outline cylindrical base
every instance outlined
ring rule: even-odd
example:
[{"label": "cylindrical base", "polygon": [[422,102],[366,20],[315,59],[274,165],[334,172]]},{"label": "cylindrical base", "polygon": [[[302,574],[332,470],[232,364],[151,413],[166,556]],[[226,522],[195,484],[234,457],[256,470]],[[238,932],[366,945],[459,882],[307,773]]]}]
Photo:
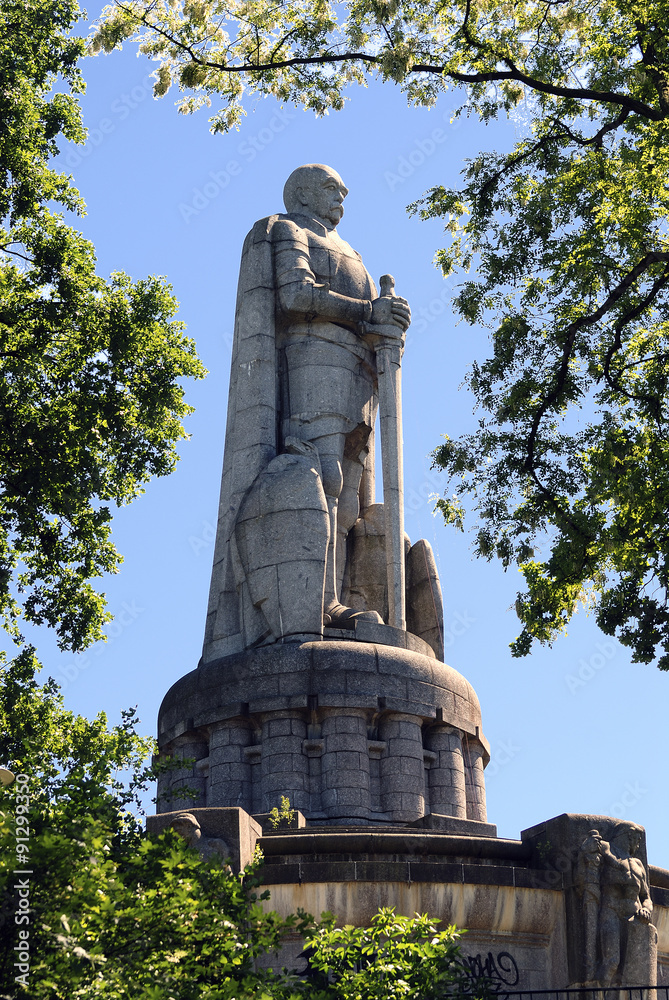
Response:
[{"label": "cylindrical base", "polygon": [[[159,743],[161,756],[183,755],[184,747],[197,747],[199,775],[209,773],[209,781],[198,784],[198,806],[239,806],[251,814],[268,813],[285,798],[310,821],[328,824],[388,824],[420,822],[432,814],[435,823],[449,817],[461,820],[485,819],[483,768],[488,759],[487,745],[481,734],[480,709],[474,691],[462,676],[439,661],[415,651],[368,642],[334,640],[264,647],[209,663],[181,679],[166,695],[159,716]],[[186,775],[176,771],[161,809],[174,808],[168,793],[185,792]]]}]

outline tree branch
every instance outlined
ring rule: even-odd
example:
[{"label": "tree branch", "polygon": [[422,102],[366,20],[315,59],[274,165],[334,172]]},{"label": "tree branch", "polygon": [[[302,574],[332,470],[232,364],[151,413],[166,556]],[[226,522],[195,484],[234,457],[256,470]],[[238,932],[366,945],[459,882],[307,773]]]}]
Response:
[{"label": "tree branch", "polygon": [[593,136],[588,139],[584,139],[574,133],[561,120],[554,118],[549,119],[560,129],[574,142],[581,146],[595,145],[601,147],[604,136],[610,132],[615,130],[622,125],[630,114],[630,110],[624,109],[615,119],[605,125]]},{"label": "tree branch", "polygon": [[34,259],[23,254],[18,251],[9,249],[12,244],[0,244],[0,251],[16,256],[32,264],[34,263]]},{"label": "tree branch", "polygon": [[478,192],[477,199],[485,195],[490,187],[492,187],[499,178],[532,155],[545,145],[552,139],[557,137],[553,135],[548,135],[534,143],[532,147],[523,153],[516,156],[511,156],[502,167],[493,174],[481,187]]},{"label": "tree branch", "polygon": [[527,444],[527,455],[524,465],[525,470],[531,475],[539,489],[544,493],[549,492],[538,479],[534,466],[536,440],[541,422],[546,413],[559,397],[565,382],[577,333],[584,327],[592,325],[597,322],[612,309],[615,304],[641,275],[652,265],[659,262],[669,263],[669,252],[658,252],[654,251],[645,255],[642,259],[622,280],[613,290],[599,309],[590,315],[581,317],[569,325],[555,386],[544,399],[534,416]]},{"label": "tree branch", "polygon": [[[454,80],[465,83],[496,82],[506,80],[519,82],[533,90],[553,96],[582,100],[593,100],[599,103],[616,105],[654,121],[663,121],[666,115],[651,106],[628,96],[611,91],[600,91],[589,88],[556,86],[534,78],[515,68],[508,71],[490,71],[485,73],[471,74],[459,73],[455,71],[445,71],[441,67],[441,73]],[[425,66],[416,64],[412,68],[411,72],[439,72],[439,67]],[[507,64],[511,61],[504,59]]]},{"label": "tree branch", "polygon": [[609,385],[628,399],[648,403],[653,411],[655,420],[659,426],[662,422],[662,410],[656,397],[641,394],[629,393],[622,387],[618,379],[612,374],[610,367],[614,354],[619,351],[622,345],[621,335],[624,325],[634,320],[652,303],[659,291],[669,283],[669,267],[667,267],[655,281],[645,297],[632,309],[621,318],[614,326],[614,339],[607,351],[604,366],[604,376]]},{"label": "tree branch", "polygon": [[[646,118],[656,121],[664,120],[665,115],[651,106],[626,95],[610,91],[601,91],[589,88],[557,86],[534,78],[516,67],[509,57],[499,57],[510,69],[473,73],[465,73],[447,69],[442,65],[415,63],[408,72],[412,74],[427,74],[445,76],[460,83],[471,84],[490,82],[515,81],[523,84],[533,90],[553,96],[584,100],[591,100],[606,104],[613,104]],[[155,24],[148,21],[145,15],[139,18],[118,1],[117,6],[139,24],[160,35],[170,43],[188,54],[192,61],[204,67],[228,74],[255,74],[301,66],[329,65],[344,62],[360,62],[372,66],[382,64],[382,58],[365,52],[325,53],[315,56],[296,56],[281,60],[252,63],[246,62],[235,65],[208,60],[197,53],[192,45],[188,45]],[[475,48],[481,48],[476,41],[467,37],[468,33],[465,27],[465,38]]]}]

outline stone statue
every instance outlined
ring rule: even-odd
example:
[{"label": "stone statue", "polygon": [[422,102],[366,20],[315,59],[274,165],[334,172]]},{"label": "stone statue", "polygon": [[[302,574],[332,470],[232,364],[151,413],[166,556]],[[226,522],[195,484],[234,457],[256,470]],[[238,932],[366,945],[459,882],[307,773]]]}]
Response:
[{"label": "stone statue", "polygon": [[645,960],[649,950],[644,945],[650,931],[652,904],[644,863],[636,856],[642,836],[640,828],[631,824],[624,824],[610,844],[602,840],[601,851],[603,861],[601,882],[602,888],[599,921],[599,932],[601,957],[598,978],[601,985],[616,985],[620,984],[651,985],[651,972]]},{"label": "stone statue", "polygon": [[580,848],[576,872],[576,880],[583,898],[585,942],[585,984],[605,987],[654,985],[656,960],[655,956],[656,929],[651,925],[652,905],[646,871],[642,860],[637,856],[643,833],[639,827],[629,823],[621,823],[613,832],[610,842],[605,841],[597,830],[592,830]]},{"label": "stone statue", "polygon": [[198,851],[204,860],[219,858],[224,861],[228,860],[232,853],[224,839],[203,836],[199,821],[190,813],[184,812],[174,817],[170,825],[186,842],[187,846]]},{"label": "stone statue", "polygon": [[[357,622],[381,623],[389,618],[384,556],[379,567],[378,549],[392,543],[403,578],[407,569],[409,628],[440,652],[441,598],[433,555],[424,540],[406,552],[402,520],[389,543],[374,498],[374,427],[378,406],[379,375],[387,376],[388,361],[378,362],[385,348],[395,359],[396,372],[410,318],[410,305],[387,284],[380,296],[360,257],[337,233],[347,190],[339,175],[327,166],[310,163],[292,172],[283,190],[286,213],[258,221],[245,240],[239,278],[219,518],[203,662],[265,644],[321,639],[324,628],[353,630]],[[384,492],[390,497],[392,483],[384,484]]]},{"label": "stone statue", "polygon": [[601,855],[602,839],[598,830],[592,829],[582,844],[578,856],[575,881],[582,899],[584,927],[584,964],[585,970],[584,985],[595,985],[597,970],[597,949],[601,888],[600,884],[602,853]]}]

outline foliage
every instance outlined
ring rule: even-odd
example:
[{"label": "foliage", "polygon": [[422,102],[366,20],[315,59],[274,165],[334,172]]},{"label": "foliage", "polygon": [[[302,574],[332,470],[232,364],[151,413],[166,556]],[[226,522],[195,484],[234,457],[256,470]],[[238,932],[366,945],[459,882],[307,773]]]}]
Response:
[{"label": "foliage", "polygon": [[269,814],[269,822],[274,829],[278,829],[282,824],[291,824],[297,812],[291,806],[289,798],[282,795],[280,802],[280,807],[274,806]]},{"label": "foliage", "polygon": [[459,956],[458,933],[452,925],[441,932],[437,930],[438,922],[424,914],[410,918],[396,914],[393,908],[382,908],[373,918],[369,927],[336,927],[333,916],[325,914],[321,925],[313,928],[307,938],[309,972],[307,978],[296,986],[298,993],[312,1000],[399,1000],[404,997],[420,1000],[439,1000],[445,998],[485,996],[487,992],[486,984],[481,984],[479,989],[474,988],[468,973]]},{"label": "foliage", "polygon": [[425,217],[443,217],[452,242],[436,256],[445,274],[475,268],[478,275],[462,284],[454,304],[465,321],[491,325],[493,357],[473,365],[468,381],[482,415],[477,433],[447,442],[435,451],[435,461],[454,481],[455,493],[438,504],[448,523],[461,526],[464,497],[478,516],[475,553],[519,567],[527,587],[515,604],[524,629],[512,647],[517,656],[528,652],[534,639],[550,643],[565,627],[579,604],[594,608],[599,627],[631,648],[633,659],[669,669],[667,391],[669,251],[667,236],[669,85],[669,14],[662,0],[575,0],[490,3],[486,0],[417,3],[413,0],[351,0],[343,6],[316,0],[287,0],[279,4],[119,0],[107,9],[92,45],[107,51],[131,37],[158,63],[156,93],[163,94],[174,80],[185,94],[180,110],[190,111],[220,94],[222,105],[211,119],[213,131],[238,124],[245,94],[252,91],[302,103],[320,113],[341,106],[345,86],[375,76],[401,85],[412,102],[430,105],[449,84],[467,88],[460,113],[475,113],[485,121],[524,100],[533,125],[509,154],[482,153],[467,164],[461,190],[433,189],[416,209]]},{"label": "foliage", "polygon": [[[36,660],[27,649],[0,673],[0,758],[26,779],[0,791],[0,896],[4,929],[0,937],[0,989],[6,996],[46,1000],[101,997],[117,1000],[169,1000],[256,998],[274,974],[254,971],[254,958],[273,948],[295,920],[285,921],[260,909],[255,869],[238,876],[217,861],[203,862],[172,830],[156,839],[145,836],[136,817],[139,796],[154,775],[147,763],[154,742],[137,734],[135,711],[125,712],[121,724],[110,728],[103,713],[89,721],[66,710],[54,681],[39,685],[35,678]],[[27,930],[30,957],[27,986],[14,978],[23,973],[14,967],[19,932]],[[14,923],[19,907],[18,888],[28,882],[29,922]],[[27,853],[18,850],[17,834],[28,830]]]},{"label": "foliage", "polygon": [[224,131],[238,126],[244,111],[243,100],[249,93],[270,94],[282,101],[293,101],[322,114],[342,108],[347,85],[365,82],[368,75],[401,85],[412,103],[430,106],[448,86],[448,80],[469,84],[486,117],[494,113],[498,102],[488,96],[488,81],[499,80],[498,97],[507,108],[515,104],[522,92],[517,75],[496,70],[500,59],[483,38],[489,29],[497,36],[504,54],[519,56],[525,44],[513,38],[513,19],[524,25],[533,19],[532,5],[481,5],[480,12],[468,1],[420,4],[412,0],[350,0],[346,5],[319,0],[287,0],[271,5],[245,0],[227,4],[216,0],[118,0],[105,8],[91,43],[92,52],[111,51],[128,39],[136,40],[145,54],[158,62],[154,94],[164,96],[175,83],[185,95],[179,103],[183,114],[211,105],[214,95],[223,103],[210,119],[213,132]]},{"label": "foliage", "polygon": [[189,411],[179,379],[204,375],[192,342],[184,337],[182,324],[173,319],[177,304],[165,280],[152,277],[133,283],[124,273],[114,273],[107,283],[95,273],[95,250],[54,208],[83,213],[83,202],[68,178],[50,168],[47,161],[58,152],[57,140],[86,141],[76,96],[85,89],[77,65],[85,44],[70,32],[79,15],[77,4],[68,0],[4,0],[0,8],[0,65],[2,69],[0,168],[0,620],[15,641],[21,643],[21,618],[38,625],[46,623],[57,631],[61,648],[82,648],[102,637],[106,603],[89,582],[94,576],[116,571],[120,558],[110,540],[110,504],[122,505],[134,499],[151,476],[168,474],[175,467],[177,441],[186,435],[180,421]]},{"label": "foliage", "polygon": [[[516,656],[529,652],[533,638],[549,643],[564,629],[578,605],[594,609],[599,627],[632,649],[632,659],[669,669],[668,538],[669,491],[667,438],[669,298],[668,190],[664,181],[668,165],[669,59],[664,41],[669,24],[663,5],[614,3],[555,8],[555,16],[573,12],[565,24],[549,15],[537,29],[546,79],[560,84],[563,94],[535,92],[534,128],[509,155],[481,154],[467,165],[463,191],[433,190],[422,204],[422,215],[449,218],[453,242],[437,256],[445,274],[458,267],[479,272],[461,286],[455,306],[468,323],[489,322],[493,329],[493,357],[473,366],[467,380],[483,413],[477,433],[444,443],[435,453],[435,463],[456,480],[456,499],[472,496],[478,516],[476,554],[519,566],[526,586],[515,605],[524,629],[511,647]],[[453,518],[453,502],[443,499],[442,512]]]}]

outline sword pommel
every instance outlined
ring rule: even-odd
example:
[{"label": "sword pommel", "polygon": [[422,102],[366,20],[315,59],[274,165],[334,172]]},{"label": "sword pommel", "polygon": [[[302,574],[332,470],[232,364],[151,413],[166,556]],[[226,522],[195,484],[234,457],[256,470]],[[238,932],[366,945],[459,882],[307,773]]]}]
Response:
[{"label": "sword pommel", "polygon": [[395,280],[393,276],[389,274],[386,274],[380,277],[380,286],[381,290],[380,297],[390,297],[394,296]]}]

